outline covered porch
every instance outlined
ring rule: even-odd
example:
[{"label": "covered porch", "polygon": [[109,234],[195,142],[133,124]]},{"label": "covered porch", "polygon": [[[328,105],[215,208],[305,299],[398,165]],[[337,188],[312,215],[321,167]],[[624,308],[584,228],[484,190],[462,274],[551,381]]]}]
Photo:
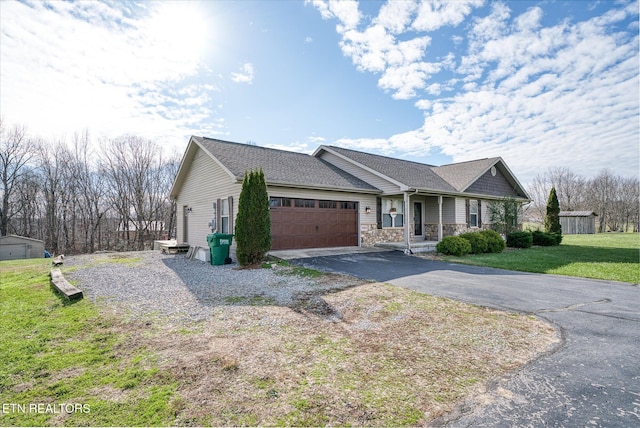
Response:
[{"label": "covered porch", "polygon": [[468,230],[466,199],[455,195],[435,194],[431,192],[412,189],[401,193],[384,195],[377,198],[376,211],[376,217],[377,225],[362,229],[363,233],[362,245],[414,252],[434,251],[437,244],[443,237],[458,234]]}]

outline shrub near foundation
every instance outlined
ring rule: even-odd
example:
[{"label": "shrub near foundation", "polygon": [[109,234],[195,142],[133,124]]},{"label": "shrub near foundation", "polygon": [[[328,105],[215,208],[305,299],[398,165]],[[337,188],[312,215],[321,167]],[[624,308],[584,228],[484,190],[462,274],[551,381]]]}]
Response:
[{"label": "shrub near foundation", "polygon": [[530,248],[533,242],[533,238],[531,232],[525,231],[521,232],[514,232],[507,235],[507,239],[506,246],[514,248]]},{"label": "shrub near foundation", "polygon": [[446,255],[461,256],[470,253],[472,248],[470,242],[464,239],[459,236],[449,236],[444,238],[436,245],[436,250],[441,253]]},{"label": "shrub near foundation", "polygon": [[500,253],[505,249],[506,245],[505,241],[502,238],[499,233],[493,230],[487,229],[489,230],[484,230],[479,233],[484,236],[487,242],[487,248],[486,253]]},{"label": "shrub near foundation", "polygon": [[561,240],[561,235],[554,233],[550,233],[539,231],[535,231],[532,233],[533,245],[544,246],[552,246],[559,245]]},{"label": "shrub near foundation", "polygon": [[481,254],[487,252],[488,248],[488,243],[484,235],[479,232],[472,232],[468,233],[464,233],[458,236],[466,240],[470,243],[471,247],[471,254]]}]

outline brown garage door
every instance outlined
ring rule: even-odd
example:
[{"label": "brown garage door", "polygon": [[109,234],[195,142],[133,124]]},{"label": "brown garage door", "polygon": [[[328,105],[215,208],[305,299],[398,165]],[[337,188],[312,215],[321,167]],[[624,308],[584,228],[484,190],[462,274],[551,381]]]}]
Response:
[{"label": "brown garage door", "polygon": [[358,203],[356,202],[270,197],[270,205],[272,240],[272,250],[347,246],[358,246],[357,221]]}]

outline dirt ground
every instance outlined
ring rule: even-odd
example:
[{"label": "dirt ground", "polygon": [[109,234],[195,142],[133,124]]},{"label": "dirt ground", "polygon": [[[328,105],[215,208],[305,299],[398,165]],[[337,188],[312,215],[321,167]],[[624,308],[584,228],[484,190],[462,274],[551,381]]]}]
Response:
[{"label": "dirt ground", "polygon": [[[269,425],[308,426],[341,425],[379,426],[411,426],[424,425],[449,411],[462,400],[481,391],[487,382],[521,366],[554,346],[560,338],[552,327],[532,317],[501,312],[425,295],[382,283],[364,283],[354,278],[335,275],[315,277],[319,292],[300,295],[293,305],[283,306],[249,296],[216,307],[209,318],[195,322],[167,323],[160,315],[123,323],[132,339],[120,345],[116,352],[126,354],[129,347],[144,347],[158,367],[178,380],[178,398],[172,401],[176,416],[174,424],[179,426],[200,425]],[[112,300],[97,300],[99,309],[110,316],[124,316],[128,309]],[[113,389],[103,393],[123,401],[130,399],[125,391]],[[344,284],[343,289],[328,293],[322,283]],[[283,271],[284,278],[292,273]]]}]

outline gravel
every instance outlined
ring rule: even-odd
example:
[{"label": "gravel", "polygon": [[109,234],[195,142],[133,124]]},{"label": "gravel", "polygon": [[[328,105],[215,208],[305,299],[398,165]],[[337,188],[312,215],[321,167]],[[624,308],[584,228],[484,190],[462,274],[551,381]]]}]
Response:
[{"label": "gravel", "polygon": [[[64,273],[67,279],[74,281],[90,300],[99,303],[117,303],[118,309],[125,309],[133,319],[139,319],[151,316],[163,317],[173,321],[199,321],[209,318],[219,307],[276,305],[289,307],[298,310],[327,311],[326,304],[319,296],[327,293],[344,289],[356,283],[354,279],[337,275],[326,275],[316,278],[305,277],[295,274],[293,268],[274,264],[271,268],[240,269],[237,264],[214,266],[201,261],[187,259],[185,255],[169,255],[156,251],[135,252],[69,256],[65,261],[65,268],[73,268]],[[322,313],[330,317],[332,313]]]}]

